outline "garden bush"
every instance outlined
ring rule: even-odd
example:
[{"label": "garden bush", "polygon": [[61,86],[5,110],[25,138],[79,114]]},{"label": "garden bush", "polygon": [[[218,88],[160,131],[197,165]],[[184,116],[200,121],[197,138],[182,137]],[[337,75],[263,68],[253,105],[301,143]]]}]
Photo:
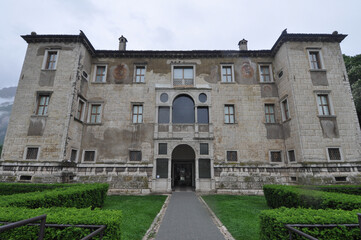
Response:
[{"label": "garden bush", "polygon": [[[285,227],[285,224],[358,224],[357,213],[361,213],[361,209],[350,211],[331,209],[325,210],[321,209],[317,210],[313,209],[293,208],[289,208],[281,207],[282,208],[262,211],[260,216],[261,224],[260,240],[273,239],[289,239],[289,235],[288,231]],[[352,228],[347,228],[343,226],[339,226],[341,227],[324,229],[320,228],[302,228],[300,230],[320,240],[325,239],[341,240],[348,239],[352,239],[357,240],[361,239],[360,230],[358,227]],[[304,239],[293,234],[294,239]]]},{"label": "garden bush", "polygon": [[[75,208],[44,208],[32,209],[16,207],[0,207],[0,221],[7,222],[14,222],[42,215],[47,213],[46,223],[80,225],[80,224],[93,225],[105,225],[107,226],[105,230],[103,239],[108,240],[117,239],[121,239],[121,231],[122,213],[118,210],[106,210],[96,209],[92,210],[88,208],[79,209]],[[54,228],[48,227],[45,233],[45,239],[80,239],[94,231],[89,229],[69,227],[62,230]],[[19,239],[37,239],[39,231],[39,226],[25,226],[23,227],[7,231],[0,234],[0,239],[11,239],[15,240]]]},{"label": "garden bush", "polygon": [[41,192],[34,192],[1,196],[0,197],[0,206],[13,206],[31,208],[36,208],[43,207],[41,208],[56,207],[68,207],[85,208],[90,207],[94,208],[102,206],[106,197],[108,186],[107,184],[81,184],[70,187],[62,188],[58,188]]},{"label": "garden bush", "polygon": [[21,193],[36,192],[41,192],[47,190],[56,189],[54,188],[72,187],[80,184],[42,184],[22,183],[0,183],[0,195],[9,195]]},{"label": "garden bush", "polygon": [[306,189],[302,187],[291,186],[281,185],[264,185],[263,189],[266,200],[269,207],[273,208],[277,208],[282,206],[289,207],[300,207],[318,209],[325,209],[329,208],[334,209],[338,209],[351,210],[361,208],[361,196],[342,193],[321,191]]}]

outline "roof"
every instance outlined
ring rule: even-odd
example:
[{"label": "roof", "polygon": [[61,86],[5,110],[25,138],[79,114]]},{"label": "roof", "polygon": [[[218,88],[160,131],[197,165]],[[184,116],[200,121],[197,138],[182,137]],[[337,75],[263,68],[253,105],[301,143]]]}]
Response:
[{"label": "roof", "polygon": [[81,30],[79,35],[41,35],[33,34],[20,36],[28,43],[46,43],[77,42],[82,43],[92,56],[97,57],[131,58],[140,58],[144,57],[161,58],[211,58],[216,57],[220,58],[239,57],[273,57],[285,42],[336,42],[340,43],[347,35],[335,32],[331,34],[306,34],[294,33],[290,34],[285,29],[270,50],[187,50],[183,51],[177,50],[171,50],[167,51],[159,50],[145,50],[143,51],[127,50],[122,51],[118,50],[96,50],[83,32]]}]

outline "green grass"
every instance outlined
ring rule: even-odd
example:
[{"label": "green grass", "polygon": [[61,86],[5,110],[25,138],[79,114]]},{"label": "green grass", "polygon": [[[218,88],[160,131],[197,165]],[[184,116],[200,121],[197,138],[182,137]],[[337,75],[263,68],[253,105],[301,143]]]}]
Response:
[{"label": "green grass", "polygon": [[149,196],[108,196],[105,201],[103,209],[111,209],[122,210],[123,216],[122,229],[122,240],[133,240],[142,239],[148,229],[156,216],[159,212],[167,196],[155,195],[151,195]]},{"label": "green grass", "polygon": [[226,227],[235,239],[240,240],[258,240],[260,232],[260,224],[259,215],[262,210],[269,209],[263,196],[245,196],[223,195],[208,195],[202,197],[220,220]]}]

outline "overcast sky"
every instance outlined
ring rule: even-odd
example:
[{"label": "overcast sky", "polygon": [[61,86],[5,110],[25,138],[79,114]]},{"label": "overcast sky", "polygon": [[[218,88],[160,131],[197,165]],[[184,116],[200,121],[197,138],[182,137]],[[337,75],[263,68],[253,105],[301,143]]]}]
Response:
[{"label": "overcast sky", "polygon": [[270,49],[284,29],[288,28],[288,33],[331,33],[335,30],[348,36],[341,44],[343,53],[349,55],[361,54],[361,0],[340,1],[336,0],[304,0],[300,1],[280,0],[247,0],[221,0],[147,0],[141,1],[131,0],[0,0],[1,5],[0,14],[0,84],[0,88],[17,85],[26,50],[27,43],[19,36],[29,34],[34,31],[40,34],[78,34],[82,29],[96,49],[113,50],[118,49],[118,39],[122,34],[128,39],[127,50],[238,50],[237,42],[243,38],[248,39],[248,46],[250,50]]}]

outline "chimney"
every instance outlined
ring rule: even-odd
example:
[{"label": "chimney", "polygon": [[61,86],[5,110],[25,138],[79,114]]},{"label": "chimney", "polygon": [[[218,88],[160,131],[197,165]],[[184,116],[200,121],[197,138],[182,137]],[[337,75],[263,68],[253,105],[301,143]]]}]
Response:
[{"label": "chimney", "polygon": [[125,51],[126,49],[126,45],[127,39],[122,35],[119,39],[119,51]]},{"label": "chimney", "polygon": [[244,39],[243,38],[240,42],[239,40],[238,46],[239,44],[239,50],[242,50],[240,51],[244,50],[248,50],[247,43],[248,41]]}]

